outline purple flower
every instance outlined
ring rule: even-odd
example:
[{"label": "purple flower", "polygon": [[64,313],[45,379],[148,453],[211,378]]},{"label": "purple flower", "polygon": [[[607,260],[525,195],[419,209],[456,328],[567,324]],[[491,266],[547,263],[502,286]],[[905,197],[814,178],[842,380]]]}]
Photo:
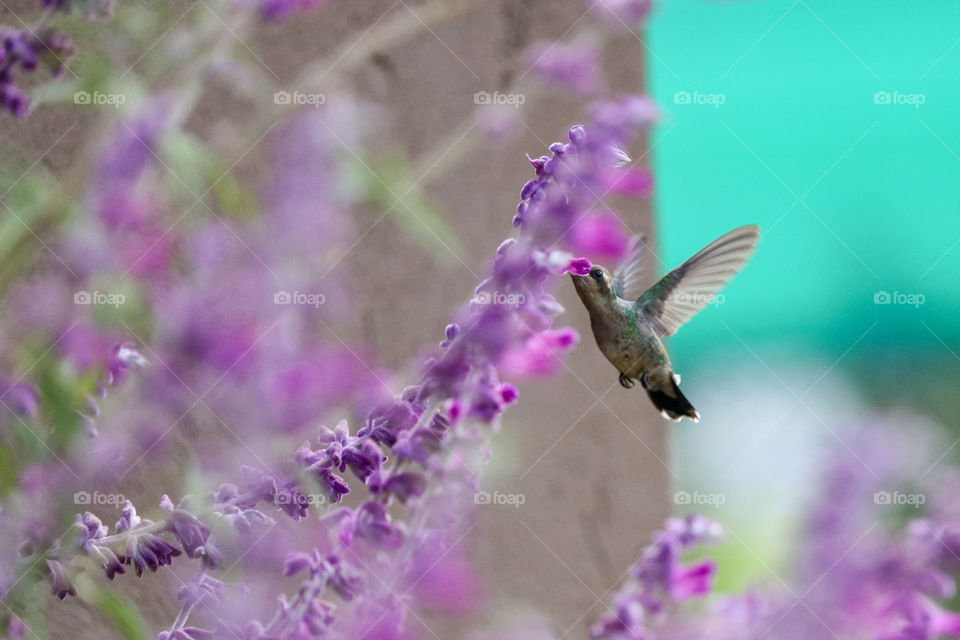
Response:
[{"label": "purple flower", "polygon": [[386,459],[380,447],[370,440],[354,441],[350,446],[343,451],[341,470],[345,466],[349,467],[356,477],[365,482],[371,473],[377,470]]},{"label": "purple flower", "polygon": [[367,424],[357,434],[359,438],[369,437],[388,446],[392,446],[396,440],[398,433],[410,428],[415,424],[418,417],[409,403],[399,398],[386,405],[376,408],[368,415]]},{"label": "purple flower", "polygon": [[79,545],[87,554],[100,561],[108,579],[112,580],[116,575],[126,573],[122,565],[124,558],[118,557],[112,549],[105,545],[98,544],[97,541],[108,536],[108,529],[93,513],[86,512],[82,515],[76,515],[77,525],[81,530]]},{"label": "purple flower", "polygon": [[336,526],[339,530],[339,539],[343,545],[349,547],[353,545],[356,540],[362,540],[374,546],[390,550],[395,550],[403,544],[403,532],[398,526],[393,525],[384,505],[377,502],[367,501],[356,509],[344,508],[321,519],[328,526]]},{"label": "purple flower", "polygon": [[426,466],[429,456],[439,451],[442,446],[442,431],[434,427],[428,428],[419,428],[401,433],[391,450],[395,455],[402,459],[410,459]]},{"label": "purple flower", "polygon": [[553,375],[561,369],[561,354],[571,349],[579,342],[579,334],[574,328],[567,328],[556,330],[549,330],[530,336],[524,344],[511,350],[504,359],[503,367],[505,371],[514,375],[525,377],[543,377]]},{"label": "purple flower", "polygon": [[320,6],[326,2],[326,0],[259,0],[259,10],[263,19],[273,21],[281,20],[296,12]]},{"label": "purple flower", "polygon": [[247,507],[252,506],[258,501],[272,503],[296,521],[306,517],[308,513],[309,498],[299,490],[294,479],[289,479],[282,482],[272,475],[253,468],[244,466],[242,470],[245,477],[247,489],[251,492],[252,502],[235,505],[239,507]]},{"label": "purple flower", "polygon": [[139,578],[147,568],[154,573],[161,567],[172,563],[174,557],[181,556],[181,552],[158,536],[150,533],[131,534],[127,539],[126,553],[124,555],[125,562],[134,568],[136,574]]},{"label": "purple flower", "polygon": [[374,493],[384,493],[396,496],[402,503],[406,503],[410,498],[419,496],[424,492],[427,482],[423,474],[415,472],[394,472],[389,474],[379,473],[373,475],[369,483],[370,490]]},{"label": "purple flower", "polygon": [[[576,251],[617,263],[626,255],[630,242],[630,238],[623,228],[618,216],[613,211],[591,211],[578,221],[571,232],[571,243]],[[589,263],[586,271],[575,272],[579,275],[586,275],[589,271]]]},{"label": "purple flower", "polygon": [[176,509],[168,513],[166,521],[170,531],[174,534],[187,556],[191,558],[203,557],[205,553],[205,548],[211,533],[210,529],[191,513],[181,509]]},{"label": "purple flower", "polygon": [[51,587],[51,593],[62,600],[68,596],[76,596],[77,592],[70,580],[65,567],[59,561],[53,560],[47,560],[46,563],[50,573]]},{"label": "purple flower", "polygon": [[324,584],[332,589],[345,600],[349,601],[353,599],[364,582],[362,576],[342,562],[338,556],[332,554],[323,556],[316,549],[310,554],[300,552],[289,554],[284,564],[284,576],[291,576],[308,570],[313,578],[319,577]]},{"label": "purple flower", "polygon": [[716,568],[711,560],[687,566],[680,561],[684,552],[698,546],[716,541],[721,537],[721,529],[719,525],[701,516],[692,515],[685,518],[670,518],[663,530],[653,534],[654,542],[644,550],[641,558],[630,571],[630,580],[612,599],[613,612],[605,614],[591,629],[592,638],[617,639],[653,637],[649,623],[651,617],[662,612],[675,603],[696,596],[707,595],[711,590]]},{"label": "purple flower", "polygon": [[588,274],[592,267],[592,263],[586,258],[582,257],[580,258],[576,258],[570,261],[568,265],[563,269],[562,273],[569,273],[582,276]]},{"label": "purple flower", "polygon": [[533,71],[550,83],[579,95],[593,94],[600,88],[601,80],[599,53],[596,47],[586,42],[567,45],[556,42],[544,42],[533,45],[527,52],[528,63]]},{"label": "purple flower", "polygon": [[223,588],[223,582],[210,576],[205,573],[201,573],[200,575],[184,584],[177,592],[177,599],[182,603],[184,607],[192,608],[204,601],[211,603],[216,603],[220,601]]},{"label": "purple flower", "polygon": [[135,507],[131,501],[127,500],[122,510],[122,518],[116,523],[114,528],[116,532],[121,532],[130,530],[144,525],[153,524],[148,520],[144,521],[137,513]]},{"label": "purple flower", "polygon": [[22,382],[8,382],[0,379],[0,407],[7,409],[22,417],[35,417],[39,409],[39,403],[37,391],[33,385]]},{"label": "purple flower", "polygon": [[62,75],[66,62],[72,58],[74,51],[71,39],[65,34],[51,27],[42,26],[34,30],[29,28],[21,30],[0,26],[0,106],[22,119],[29,115],[31,104],[30,98],[14,85],[14,70],[18,68],[27,72],[32,72],[42,63],[55,78]]}]

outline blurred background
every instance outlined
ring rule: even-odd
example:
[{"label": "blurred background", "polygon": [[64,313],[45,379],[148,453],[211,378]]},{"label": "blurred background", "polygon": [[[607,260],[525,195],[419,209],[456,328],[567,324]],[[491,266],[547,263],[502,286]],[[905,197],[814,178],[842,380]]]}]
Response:
[{"label": "blurred background", "polygon": [[741,547],[730,567],[765,575],[764,563],[782,567],[787,547],[770,548],[797,515],[798,498],[811,492],[821,443],[845,448],[843,424],[866,410],[907,409],[939,422],[946,431],[943,447],[917,469],[916,476],[928,475],[938,458],[956,459],[957,391],[960,376],[957,273],[960,269],[960,186],[955,178],[960,164],[960,134],[955,116],[958,95],[960,6],[937,1],[906,13],[898,2],[706,2],[677,0],[659,3],[648,24],[650,90],[665,110],[650,151],[656,175],[655,222],[665,264],[675,265],[707,240],[746,221],[760,224],[763,242],[750,266],[725,289],[723,303],[702,312],[672,341],[673,356],[705,418],[700,425],[681,424],[674,429],[673,460],[685,488],[727,493],[721,513],[741,520],[744,538],[763,560]]}]

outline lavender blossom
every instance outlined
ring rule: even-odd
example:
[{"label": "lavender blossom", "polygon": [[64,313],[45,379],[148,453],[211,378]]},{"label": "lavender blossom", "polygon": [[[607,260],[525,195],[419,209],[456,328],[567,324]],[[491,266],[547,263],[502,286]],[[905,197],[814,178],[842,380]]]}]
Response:
[{"label": "lavender blossom", "polygon": [[723,533],[720,525],[701,516],[694,515],[683,518],[670,518],[663,530],[655,533],[653,544],[645,549],[640,560],[631,568],[628,583],[612,597],[612,610],[603,616],[591,629],[591,637],[619,640],[650,637],[659,619],[676,603],[692,597],[707,595],[711,590],[716,567],[711,560],[692,565],[684,565],[681,560],[682,554],[698,546],[718,541]]},{"label": "lavender blossom", "polygon": [[546,42],[533,45],[527,52],[527,57],[531,70],[550,83],[579,95],[588,95],[596,93],[601,86],[600,53],[594,45],[585,42],[568,45],[554,42]]}]

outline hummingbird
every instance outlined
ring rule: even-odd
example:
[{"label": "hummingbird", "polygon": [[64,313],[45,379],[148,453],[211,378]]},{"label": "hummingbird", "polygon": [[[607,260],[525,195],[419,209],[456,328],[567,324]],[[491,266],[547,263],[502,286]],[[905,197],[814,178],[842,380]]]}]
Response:
[{"label": "hummingbird", "polygon": [[674,372],[662,339],[671,336],[698,312],[716,299],[716,295],[735,274],[739,272],[753,253],[759,238],[759,228],[753,224],[732,230],[720,237],[664,276],[645,292],[642,288],[642,261],[646,247],[643,235],[634,236],[624,259],[613,274],[604,267],[595,264],[586,275],[571,274],[575,288],[589,314],[593,334],[600,350],[619,372],[619,383],[626,389],[632,388],[638,380],[653,404],[665,418],[678,422],[684,415],[697,423],[701,415],[680,391],[680,376]]}]

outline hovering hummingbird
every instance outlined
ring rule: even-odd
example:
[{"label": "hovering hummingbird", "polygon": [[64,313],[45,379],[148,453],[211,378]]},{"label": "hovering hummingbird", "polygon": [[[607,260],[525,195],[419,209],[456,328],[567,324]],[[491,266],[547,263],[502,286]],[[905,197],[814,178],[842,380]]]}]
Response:
[{"label": "hovering hummingbird", "polygon": [[715,240],[641,294],[637,286],[642,277],[641,263],[645,250],[644,235],[635,236],[624,260],[612,275],[605,267],[594,265],[587,275],[571,274],[577,292],[589,313],[593,334],[602,353],[619,370],[619,383],[629,390],[639,381],[654,405],[664,417],[678,422],[684,415],[698,422],[701,416],[679,389],[680,377],[674,373],[662,339],[671,335],[714,299],[720,290],[744,265],[754,251],[759,237],[759,227],[751,225],[735,229]]}]

